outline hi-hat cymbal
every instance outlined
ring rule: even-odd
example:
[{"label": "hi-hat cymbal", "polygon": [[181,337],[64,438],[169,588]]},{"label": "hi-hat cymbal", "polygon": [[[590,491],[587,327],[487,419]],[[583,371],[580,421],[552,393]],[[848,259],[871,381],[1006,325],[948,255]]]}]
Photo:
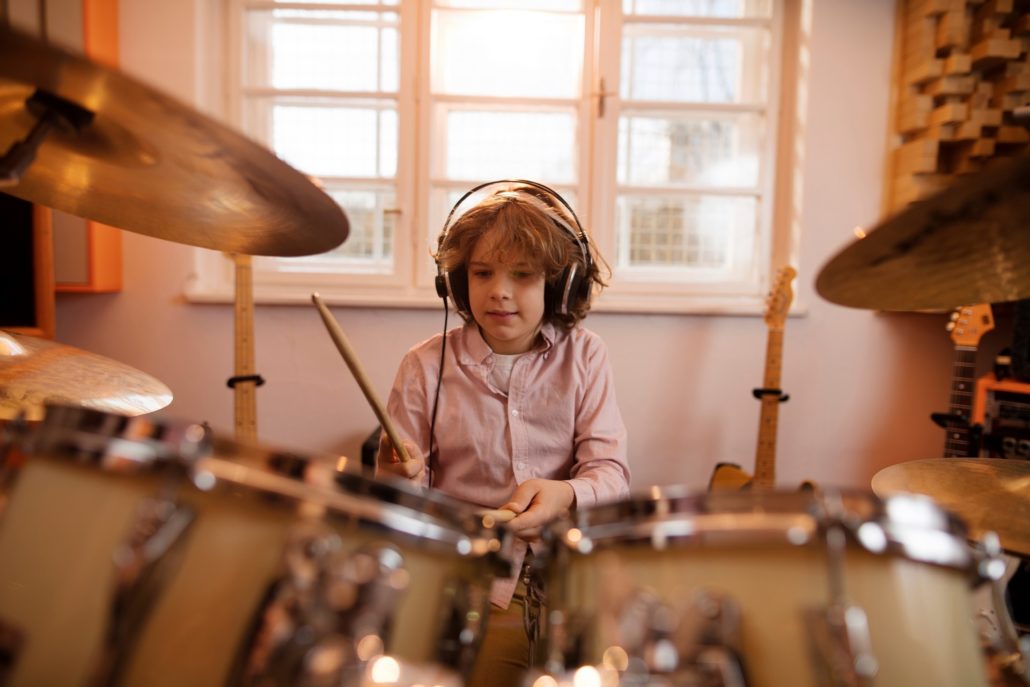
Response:
[{"label": "hi-hat cymbal", "polygon": [[167,406],[172,401],[172,393],[166,386],[152,377],[127,365],[53,341],[0,330],[0,419],[13,419],[24,413],[25,419],[35,421],[43,418],[46,402],[77,405],[98,410],[132,416],[148,413]]},{"label": "hi-hat cymbal", "polygon": [[286,256],[308,255],[328,251],[344,241],[350,228],[341,207],[304,176],[261,146],[175,100],[123,74],[11,30],[0,28],[0,155],[16,143],[27,139],[37,120],[25,102],[39,89],[48,99],[53,94],[94,114],[76,133],[73,127],[51,130],[38,147],[36,158],[26,169],[17,184],[2,190],[23,199],[117,227],[181,243],[243,254]]},{"label": "hi-hat cymbal", "polygon": [[948,188],[926,200],[918,201],[879,225],[861,239],[842,250],[821,269],[816,282],[817,293],[832,302],[850,307],[889,310],[948,309],[974,303],[997,303],[1030,297],[1030,150],[1013,159],[995,161],[978,174],[960,177]]},{"label": "hi-hat cymbal", "polygon": [[872,481],[873,491],[881,498],[900,491],[928,495],[943,507],[956,513],[965,520],[973,537],[978,538],[987,530],[998,533],[1003,548],[1018,555],[1030,555],[1030,461],[1015,459],[963,458],[944,458],[910,461],[890,466],[877,472]]}]

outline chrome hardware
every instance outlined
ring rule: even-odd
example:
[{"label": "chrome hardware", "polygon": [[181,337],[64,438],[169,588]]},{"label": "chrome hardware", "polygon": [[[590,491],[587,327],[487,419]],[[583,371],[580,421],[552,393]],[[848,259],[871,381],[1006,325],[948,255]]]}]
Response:
[{"label": "chrome hardware", "polygon": [[376,545],[344,553],[342,539],[331,529],[318,521],[297,526],[284,550],[285,573],[272,587],[242,661],[242,673],[235,682],[242,684],[280,684],[303,685],[338,684],[361,673],[368,661],[382,654],[391,635],[391,623],[397,604],[410,582],[403,557],[392,545]]},{"label": "chrome hardware", "polygon": [[[18,448],[21,441],[27,430],[27,425],[24,412],[20,414],[0,429],[0,518],[6,509],[15,482],[20,472],[20,466],[23,459]],[[2,663],[0,663],[0,676],[2,676]]]},{"label": "chrome hardware", "polygon": [[93,677],[93,685],[116,684],[119,672],[124,666],[125,657],[131,655],[133,644],[138,639],[145,624],[146,617],[164,588],[171,569],[178,560],[179,544],[184,540],[183,536],[194,520],[194,510],[169,499],[149,498],[140,503],[127,540],[113,552],[113,563],[115,567],[115,587],[111,602],[108,628]]},{"label": "chrome hardware", "polygon": [[[582,618],[568,625],[562,612],[552,610],[551,629],[566,632],[572,646],[581,646],[598,626],[614,623],[612,642],[603,653],[602,664],[591,667],[601,674],[618,673],[617,683],[627,685],[662,685],[720,687],[745,687],[749,684],[744,667],[739,635],[740,607],[731,597],[700,587],[694,593],[689,605],[680,611],[647,590],[636,590],[614,617]],[[565,676],[583,667],[577,656],[566,653],[564,666],[553,656],[546,669],[553,676]],[[611,610],[601,613],[611,617]]]},{"label": "chrome hardware", "polygon": [[993,609],[994,630],[986,640],[984,649],[990,663],[1004,676],[1003,684],[1018,684],[1030,686],[1030,655],[1026,646],[1020,642],[1019,635],[1008,613],[1005,597],[1006,579],[1006,562],[1002,554],[1000,540],[996,533],[988,531],[983,536],[980,542],[982,557],[979,563],[980,576],[990,585],[990,598]]},{"label": "chrome hardware", "polygon": [[695,591],[691,606],[681,621],[683,628],[677,643],[684,648],[683,653],[685,659],[695,672],[703,676],[704,684],[711,684],[723,687],[744,687],[748,684],[740,641],[740,626],[741,614],[739,606],[733,598],[701,587]]},{"label": "chrome hardware", "polygon": [[[356,684],[378,658],[388,656],[395,617],[412,581],[403,554],[391,544],[370,544],[345,552],[343,539],[323,521],[311,520],[295,526],[283,551],[284,573],[272,583],[255,620],[250,639],[242,647],[230,685],[327,685]],[[434,663],[443,670],[467,671],[472,665],[489,608],[488,587],[457,579],[446,580],[440,593],[445,600],[440,617],[424,619],[427,624],[435,622],[439,632]]]},{"label": "chrome hardware", "polygon": [[845,511],[843,502],[839,493],[827,492],[819,499],[824,508],[825,538],[827,557],[829,600],[827,606],[804,610],[804,619],[812,649],[814,668],[818,684],[827,687],[870,687],[879,668],[877,660],[873,652],[867,616],[863,609],[847,601],[844,567],[847,541],[844,527]]}]

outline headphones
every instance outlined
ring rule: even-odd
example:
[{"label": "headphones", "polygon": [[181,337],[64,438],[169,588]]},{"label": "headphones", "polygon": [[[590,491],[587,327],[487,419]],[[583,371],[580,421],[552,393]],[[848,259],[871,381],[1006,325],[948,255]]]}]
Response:
[{"label": "headphones", "polygon": [[577,301],[589,297],[591,283],[589,276],[593,270],[588,240],[575,212],[559,193],[544,184],[524,179],[503,179],[479,184],[462,195],[449,212],[438,240],[435,286],[438,296],[445,300],[450,297],[459,313],[467,318],[472,316],[468,300],[468,278],[466,270],[443,271],[438,257],[445,247],[454,214],[466,199],[479,190],[497,184],[520,184],[540,190],[558,202],[567,211],[575,224],[575,229],[562,219],[549,204],[524,188],[516,188],[509,192],[522,194],[547,215],[557,227],[571,235],[579,249],[585,269],[581,274],[578,262],[574,262],[561,272],[555,285],[547,284],[545,288],[545,306],[548,313],[566,315],[572,311]]}]

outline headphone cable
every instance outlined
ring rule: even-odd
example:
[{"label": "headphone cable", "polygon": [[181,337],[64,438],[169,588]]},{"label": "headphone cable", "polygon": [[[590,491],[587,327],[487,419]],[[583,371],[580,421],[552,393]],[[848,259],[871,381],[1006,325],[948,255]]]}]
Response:
[{"label": "headphone cable", "polygon": [[435,437],[435,428],[440,391],[442,384],[442,377],[445,360],[447,329],[449,310],[447,306],[447,298],[443,297],[444,319],[438,377],[434,398],[431,421],[427,461],[428,479],[429,487],[433,487],[433,478],[434,474],[433,465],[433,461]]}]

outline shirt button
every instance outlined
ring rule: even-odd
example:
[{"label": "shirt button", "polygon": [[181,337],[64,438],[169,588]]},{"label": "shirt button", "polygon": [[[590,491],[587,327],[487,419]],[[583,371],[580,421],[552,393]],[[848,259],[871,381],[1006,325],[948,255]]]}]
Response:
[{"label": "shirt button", "polygon": [[512,416],[518,416],[518,410],[512,410],[511,413]]}]

